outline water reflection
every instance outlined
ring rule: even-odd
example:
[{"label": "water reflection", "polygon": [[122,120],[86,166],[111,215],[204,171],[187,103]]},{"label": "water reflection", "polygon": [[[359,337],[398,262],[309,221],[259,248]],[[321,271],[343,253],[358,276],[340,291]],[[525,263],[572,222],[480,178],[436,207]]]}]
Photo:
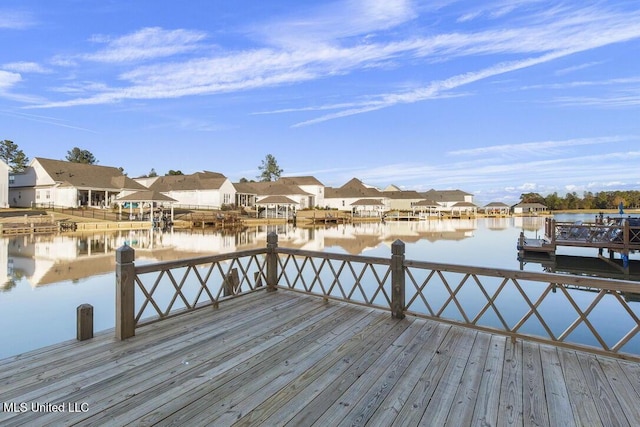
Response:
[{"label": "water reflection", "polygon": [[[64,234],[48,235],[26,235],[0,239],[0,265],[7,264],[6,277],[0,277],[3,291],[12,290],[21,279],[26,279],[32,287],[67,281],[75,282],[91,276],[114,273],[115,265],[115,250],[125,244],[135,248],[137,262],[166,261],[218,253],[265,247],[267,234],[274,232],[279,235],[279,244],[286,247],[316,251],[332,250],[356,255],[383,245],[388,246],[398,238],[408,244],[423,241],[460,241],[473,237],[478,227],[478,219],[456,220],[346,224],[323,227],[314,226],[295,227],[290,224],[259,226],[238,231],[184,230],[163,232],[156,230],[133,230],[71,235]],[[496,230],[510,228],[509,218],[487,220],[487,228]]]}]

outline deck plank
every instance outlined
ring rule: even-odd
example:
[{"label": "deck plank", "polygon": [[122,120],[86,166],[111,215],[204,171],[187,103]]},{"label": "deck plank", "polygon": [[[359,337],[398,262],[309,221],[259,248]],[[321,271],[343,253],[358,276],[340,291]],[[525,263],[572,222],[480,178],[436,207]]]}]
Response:
[{"label": "deck plank", "polygon": [[476,402],[477,402],[483,375],[483,370],[486,363],[491,341],[491,336],[487,334],[478,334],[474,343],[469,360],[465,368],[457,391],[447,418],[444,425],[453,427],[471,425]]},{"label": "deck plank", "polygon": [[505,356],[504,360],[502,382],[500,392],[500,403],[498,413],[498,420],[497,425],[523,425],[523,409],[522,374],[522,350],[523,344],[521,340],[514,343],[509,341],[505,349]]},{"label": "deck plank", "polygon": [[596,358],[583,354],[578,354],[577,357],[585,377],[587,386],[591,393],[595,405],[602,421],[604,421],[604,425],[621,426],[629,425],[627,420],[617,399],[614,394],[610,384],[605,375],[600,364]]},{"label": "deck plank", "polygon": [[[640,425],[640,363],[524,341],[513,344],[506,337],[411,316],[401,320],[393,319],[387,311],[336,301],[326,303],[320,298],[284,290],[276,292],[259,292],[223,302],[218,309],[204,309],[140,327],[133,338],[118,342],[112,335],[99,334],[93,340],[60,344],[0,361],[0,425],[7,425],[241,425],[428,425]],[[88,412],[22,412],[11,403],[64,403],[86,403]]]},{"label": "deck plank", "polygon": [[545,396],[544,376],[543,372],[540,346],[526,341],[523,344],[523,378],[522,382],[523,386],[523,421],[525,426],[550,426],[547,403]]},{"label": "deck plank", "polygon": [[563,374],[566,380],[566,384],[573,414],[577,424],[583,426],[601,425],[600,418],[597,409],[590,392],[585,386],[586,381],[575,352],[562,349],[558,349],[559,357],[561,363]]},{"label": "deck plank", "polygon": [[544,397],[547,403],[549,418],[549,424],[552,426],[565,426],[570,427],[576,425],[576,421],[573,416],[573,412],[569,398],[565,378],[556,348],[548,346],[542,345],[540,349],[543,372],[542,370],[544,385]]}]

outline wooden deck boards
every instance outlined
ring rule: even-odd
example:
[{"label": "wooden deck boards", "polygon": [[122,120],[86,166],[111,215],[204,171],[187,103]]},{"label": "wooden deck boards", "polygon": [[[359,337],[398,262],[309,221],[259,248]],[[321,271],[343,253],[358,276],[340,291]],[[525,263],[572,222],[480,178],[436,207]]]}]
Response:
[{"label": "wooden deck boards", "polygon": [[[640,425],[640,364],[523,341],[514,343],[504,337],[413,317],[398,321],[385,312],[280,290],[273,293],[259,292],[222,303],[219,309],[208,308],[139,328],[134,338],[121,342],[114,340],[112,331],[99,334],[91,341],[63,343],[0,361],[0,425],[231,425],[320,425]],[[52,412],[50,407],[32,413],[31,404],[65,404],[63,412]],[[28,410],[21,412],[23,402]]]}]

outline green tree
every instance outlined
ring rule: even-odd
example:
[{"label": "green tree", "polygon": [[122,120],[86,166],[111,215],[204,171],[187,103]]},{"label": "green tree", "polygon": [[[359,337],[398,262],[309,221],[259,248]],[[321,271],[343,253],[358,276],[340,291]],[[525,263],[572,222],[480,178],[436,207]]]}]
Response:
[{"label": "green tree", "polygon": [[152,168],[147,176],[150,177],[157,177],[158,175],[154,168]]},{"label": "green tree", "polygon": [[523,203],[538,203],[543,204],[545,203],[545,199],[538,193],[534,193],[533,192],[529,193],[521,194],[520,198],[520,202]]},{"label": "green tree", "polygon": [[170,170],[164,175],[167,176],[180,175],[184,175],[184,173],[182,171],[178,170]]},{"label": "green tree", "polygon": [[28,164],[29,160],[22,150],[18,148],[18,145],[13,142],[9,140],[3,140],[0,144],[0,159],[4,161],[11,169],[12,172],[22,172]]},{"label": "green tree", "polygon": [[261,172],[257,178],[262,182],[267,182],[277,180],[281,175],[283,171],[278,165],[276,160],[274,156],[268,153],[265,158],[261,164],[258,168]]},{"label": "green tree", "polygon": [[73,149],[67,152],[66,160],[70,162],[77,163],[90,164],[94,164],[98,162],[94,156],[90,151],[78,148],[79,147],[74,147]]}]

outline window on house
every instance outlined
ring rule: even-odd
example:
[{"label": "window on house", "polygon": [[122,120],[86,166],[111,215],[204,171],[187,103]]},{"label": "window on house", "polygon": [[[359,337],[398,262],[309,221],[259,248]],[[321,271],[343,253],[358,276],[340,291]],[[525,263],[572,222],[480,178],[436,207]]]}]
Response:
[{"label": "window on house", "polygon": [[13,175],[9,175],[9,184],[14,184],[15,182],[15,176]]}]

